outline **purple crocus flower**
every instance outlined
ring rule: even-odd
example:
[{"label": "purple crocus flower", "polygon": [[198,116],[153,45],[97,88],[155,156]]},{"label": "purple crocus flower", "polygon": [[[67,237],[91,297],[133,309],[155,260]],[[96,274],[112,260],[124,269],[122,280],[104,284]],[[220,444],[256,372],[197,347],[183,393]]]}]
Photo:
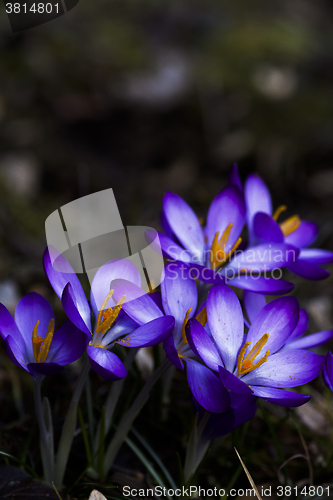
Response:
[{"label": "purple crocus flower", "polygon": [[[174,319],[170,316],[159,318],[143,326],[138,327],[138,323],[129,318],[122,309],[126,297],[122,296],[115,305],[109,306],[114,291],[110,289],[111,281],[117,278],[125,278],[139,286],[141,282],[140,273],[132,262],[126,259],[111,261],[101,266],[95,275],[91,285],[91,300],[89,305],[79,280],[67,260],[53,248],[51,256],[56,257],[55,265],[63,271],[56,270],[52,264],[48,248],[44,254],[44,267],[51,285],[57,294],[68,317],[80,330],[86,334],[89,344],[87,350],[90,363],[94,370],[105,379],[112,380],[117,380],[125,377],[127,373],[125,366],[116,354],[110,351],[114,344],[120,344],[129,347],[145,347],[157,344],[170,335],[174,325]],[[91,318],[93,312],[94,323]],[[126,334],[126,339],[122,338]]]},{"label": "purple crocus flower", "polygon": [[154,300],[152,296],[143,292],[136,284],[123,280],[116,280],[112,282],[116,301],[125,294],[127,299],[123,306],[124,310],[132,320],[141,325],[164,317],[165,314],[174,317],[174,333],[165,340],[163,345],[169,360],[178,368],[183,370],[185,362],[187,369],[187,377],[190,388],[195,399],[207,410],[215,413],[223,411],[229,406],[230,400],[228,393],[219,379],[210,369],[192,358],[196,356],[189,347],[185,332],[185,326],[189,318],[196,317],[204,325],[206,321],[206,311],[205,306],[197,312],[197,305],[198,299],[196,283],[191,277],[189,268],[183,262],[169,262],[165,267],[161,282],[161,301]]},{"label": "purple crocus flower", "polygon": [[283,388],[295,387],[307,383],[313,379],[321,372],[324,361],[323,357],[303,349],[282,349],[295,329],[299,319],[299,308],[297,300],[293,297],[284,297],[276,299],[264,306],[255,318],[249,330],[248,334],[244,335],[244,320],[240,303],[234,292],[225,285],[215,285],[209,293],[207,300],[207,315],[209,331],[203,328],[199,322],[192,318],[187,324],[187,337],[192,350],[212,369],[218,372],[221,380],[230,391],[240,394],[252,394],[282,406],[298,406],[308,401],[309,396],[283,390]]},{"label": "purple crocus flower", "polygon": [[[299,319],[295,328],[287,340],[283,348],[284,349],[311,349],[317,347],[326,343],[333,339],[333,329],[323,331],[308,335],[305,335],[309,325],[309,318],[306,309],[300,309],[299,314]],[[250,323],[252,323],[261,310],[266,304],[265,296],[253,292],[245,291],[244,296],[244,304]]]},{"label": "purple crocus flower", "polygon": [[244,289],[248,289],[267,294],[282,294],[291,291],[293,285],[285,281],[271,278],[266,273],[286,265],[293,259],[298,250],[283,242],[266,242],[244,250],[241,235],[246,219],[246,212],[243,192],[234,184],[228,186],[219,193],[213,201],[208,212],[206,228],[202,227],[196,215],[186,202],[176,194],[169,192],[164,195],[161,222],[166,235],[158,234],[163,251],[167,257],[184,262],[191,268],[194,276],[205,282],[213,283],[222,282]]},{"label": "purple crocus flower", "polygon": [[245,194],[247,217],[247,223],[249,231],[251,244],[266,244],[270,242],[276,244],[280,244],[285,243],[299,249],[299,253],[295,255],[295,259],[287,263],[288,269],[301,277],[312,280],[318,280],[323,279],[329,276],[329,272],[320,266],[328,263],[333,262],[333,252],[312,248],[308,248],[316,239],[318,232],[317,226],[313,223],[308,221],[302,221],[297,214],[288,218],[279,224],[277,221],[281,213],[286,210],[286,206],[282,205],[273,212],[271,197],[268,188],[260,177],[255,174],[251,174],[248,178],[245,184]]},{"label": "purple crocus flower", "polygon": [[323,371],[323,378],[325,383],[330,390],[333,391],[333,356],[331,352],[329,351],[326,356]]},{"label": "purple crocus flower", "polygon": [[65,322],[59,329],[55,331],[55,322],[54,313],[48,301],[38,293],[32,292],[22,298],[17,305],[15,312],[15,321],[3,304],[0,304],[0,333],[5,342],[7,354],[14,363],[28,372],[34,377],[41,375],[52,375],[62,371],[64,366],[77,360],[85,351],[87,343],[85,335],[69,321]]}]

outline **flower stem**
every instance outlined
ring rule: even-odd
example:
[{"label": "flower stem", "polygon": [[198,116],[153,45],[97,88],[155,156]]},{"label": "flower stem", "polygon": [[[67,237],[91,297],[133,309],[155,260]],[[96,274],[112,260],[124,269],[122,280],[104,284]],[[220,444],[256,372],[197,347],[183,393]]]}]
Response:
[{"label": "flower stem", "polygon": [[[120,396],[122,392],[123,386],[126,378],[113,382],[106,401],[105,408],[105,437],[111,428],[114,412]],[[124,365],[127,371],[128,371],[139,349],[137,348],[131,348],[124,361]],[[98,424],[97,429],[95,434],[94,447],[94,452],[95,456],[97,456],[99,444],[99,440],[101,424],[101,419]]]},{"label": "flower stem", "polygon": [[140,392],[129,409],[125,414],[117,429],[116,433],[110,443],[105,454],[104,467],[104,475],[106,475],[112,466],[115,458],[135,419],[147,400],[151,389],[161,376],[171,365],[170,361],[166,358],[147,381],[145,385]]},{"label": "flower stem", "polygon": [[53,441],[52,430],[47,431],[47,429],[43,412],[43,408],[41,396],[41,384],[43,376],[39,375],[33,379],[34,393],[35,406],[37,419],[40,431],[40,436],[41,440],[40,443],[44,474],[45,481],[51,485],[54,478],[54,464],[53,447],[52,445]]},{"label": "flower stem", "polygon": [[90,369],[90,365],[88,355],[86,354],[80,375],[73,393],[69,408],[63,426],[60,439],[56,458],[55,469],[55,479],[54,481],[56,488],[61,489],[69,454],[73,440],[77,416],[77,406]]}]

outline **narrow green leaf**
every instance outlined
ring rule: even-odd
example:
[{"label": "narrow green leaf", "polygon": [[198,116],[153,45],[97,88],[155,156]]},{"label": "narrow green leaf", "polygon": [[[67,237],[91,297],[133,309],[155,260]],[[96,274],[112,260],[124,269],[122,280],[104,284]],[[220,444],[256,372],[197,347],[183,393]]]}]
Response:
[{"label": "narrow green leaf", "polygon": [[160,468],[164,474],[170,485],[173,489],[177,489],[177,487],[172,477],[167,469],[161,460],[155,452],[148,443],[141,435],[141,434],[132,427],[131,431],[134,435],[140,442],[151,456]]},{"label": "narrow green leaf", "polygon": [[99,438],[98,459],[98,463],[97,468],[99,475],[99,477],[103,477],[104,473],[104,451],[105,429],[105,406],[103,406],[102,409],[101,421]]},{"label": "narrow green leaf", "polygon": [[92,457],[90,446],[88,436],[85,425],[82,413],[80,408],[78,406],[77,410],[78,412],[78,416],[81,428],[87,458],[88,466],[93,466],[93,462]]},{"label": "narrow green leaf", "polygon": [[[129,437],[126,437],[124,440],[126,443],[132,450],[140,460],[146,468],[147,470],[155,480],[159,486],[166,487],[160,475],[156,472],[154,468],[150,462],[140,449],[139,449]],[[166,495],[169,500],[172,500],[170,496]]]}]

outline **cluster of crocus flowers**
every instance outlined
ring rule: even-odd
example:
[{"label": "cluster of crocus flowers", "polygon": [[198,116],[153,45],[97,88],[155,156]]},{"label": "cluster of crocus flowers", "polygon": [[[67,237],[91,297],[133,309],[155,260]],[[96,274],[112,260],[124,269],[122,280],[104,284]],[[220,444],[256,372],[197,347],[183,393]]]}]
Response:
[{"label": "cluster of crocus flowers", "polygon": [[[141,287],[141,275],[130,259],[111,260],[99,268],[91,282],[90,299],[86,297],[80,281],[63,255],[53,248],[45,249],[44,266],[48,280],[60,300],[68,320],[56,331],[53,311],[46,299],[34,292],[28,294],[17,304],[14,320],[6,308],[0,304],[0,333],[5,342],[7,353],[13,362],[31,374],[39,391],[42,376],[55,374],[87,352],[80,387],[81,391],[90,366],[105,379],[115,381],[125,378],[128,373],[123,362],[113,350],[115,345],[133,348],[147,347],[162,343],[169,364],[186,371],[187,380],[201,421],[207,423],[201,434],[201,445],[214,437],[224,435],[251,418],[255,414],[257,397],[281,406],[294,407],[307,403],[310,397],[293,390],[316,378],[322,371],[326,385],[333,390],[333,355],[329,352],[326,357],[312,351],[333,339],[333,329],[307,335],[308,315],[299,305],[295,296],[280,297],[266,303],[266,295],[283,295],[293,290],[293,284],[271,274],[284,267],[307,279],[324,279],[329,273],[320,266],[333,261],[333,252],[309,248],[317,235],[317,227],[295,215],[279,222],[286,207],[282,206],[273,211],[269,190],[257,175],[250,175],[243,186],[234,166],[228,185],[218,194],[209,207],[206,224],[202,224],[190,206],[176,194],[168,192],[163,198],[162,224],[165,234],[158,233],[162,249],[168,261],[163,268],[160,291],[147,294]],[[40,401],[37,396],[39,419],[44,427]],[[239,287],[240,300],[230,286]],[[52,459],[46,467],[51,478]],[[142,396],[143,401],[150,387],[149,382]],[[44,431],[44,450],[48,447]]]}]

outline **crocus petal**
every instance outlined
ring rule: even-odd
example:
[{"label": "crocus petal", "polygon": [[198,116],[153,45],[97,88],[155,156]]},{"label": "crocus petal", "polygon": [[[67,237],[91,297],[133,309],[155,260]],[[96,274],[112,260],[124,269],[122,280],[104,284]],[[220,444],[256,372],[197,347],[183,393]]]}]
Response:
[{"label": "crocus petal", "polygon": [[300,349],[290,350],[288,349],[269,356],[266,362],[251,372],[242,377],[242,381],[250,385],[260,385],[272,387],[279,387],[283,388],[299,386],[312,380],[319,375],[322,370],[324,362],[324,357],[307,350]]},{"label": "crocus petal", "polygon": [[306,260],[309,262],[320,265],[332,263],[333,261],[333,252],[326,250],[311,248],[303,248],[305,249],[301,249],[299,255],[299,259]]},{"label": "crocus petal", "polygon": [[184,366],[181,360],[180,360],[173,336],[171,335],[164,340],[163,345],[166,355],[170,362],[179,369],[182,370],[184,369]]},{"label": "crocus petal", "polygon": [[318,229],[316,224],[308,221],[301,221],[301,223],[297,229],[289,235],[285,237],[285,242],[300,248],[311,245],[316,238],[318,233]]},{"label": "crocus petal", "polygon": [[68,283],[64,289],[62,296],[62,305],[65,312],[74,325],[87,335],[88,339],[91,339],[90,323],[87,324],[84,319],[81,315],[79,310],[77,306],[76,296],[75,298],[74,292],[70,283]]},{"label": "crocus petal", "polygon": [[251,275],[247,275],[237,276],[234,278],[227,280],[228,285],[234,286],[238,288],[255,292],[267,295],[281,295],[286,294],[292,291],[294,287],[294,284],[285,280],[272,278],[271,277]]},{"label": "crocus petal", "polygon": [[286,407],[296,407],[300,406],[310,400],[310,396],[305,395],[280,389],[268,387],[262,387],[252,386],[253,392],[256,396],[260,397],[265,400],[278,405]]},{"label": "crocus petal", "polygon": [[333,391],[333,356],[331,352],[329,351],[326,356],[325,363],[323,369],[323,378],[325,383],[329,389]]},{"label": "crocus petal", "polygon": [[227,434],[232,430],[243,424],[252,418],[256,412],[257,408],[256,401],[257,398],[252,395],[245,396],[233,393],[230,393],[231,403],[229,410],[219,414],[212,414],[204,431],[204,434],[207,439],[211,439],[223,436]]},{"label": "crocus petal", "polygon": [[230,433],[235,427],[235,420],[236,422],[235,412],[232,408],[228,408],[225,412],[219,413],[211,414],[209,421],[206,426],[203,433],[205,439],[210,440],[215,438],[224,436]]},{"label": "crocus petal", "polygon": [[160,219],[161,225],[166,236],[171,240],[172,240],[176,237],[175,236],[170,226],[163,210],[162,210],[160,214]]},{"label": "crocus petal", "polygon": [[246,271],[259,273],[263,271],[268,271],[281,268],[288,264],[296,261],[299,251],[297,248],[283,243],[280,244],[276,243],[266,243],[248,249],[243,252],[238,252],[232,260],[224,269],[227,276],[228,276],[230,272],[240,272],[245,269]]},{"label": "crocus petal", "polygon": [[193,316],[197,307],[197,289],[195,281],[191,278],[189,269],[184,263],[176,262],[169,262],[165,267],[162,276],[161,285],[162,303],[166,314],[174,316],[176,327],[175,336],[177,341],[180,337],[182,327],[187,311],[192,310],[189,314],[189,319]]},{"label": "crocus petal", "polygon": [[333,330],[326,330],[306,336],[301,338],[297,338],[292,341],[287,343],[286,348],[291,349],[306,349],[311,348],[322,345],[328,342],[333,339]]},{"label": "crocus petal", "polygon": [[214,413],[219,413],[226,410],[230,404],[230,397],[228,392],[215,374],[207,367],[193,360],[186,358],[187,372],[187,377],[190,388],[193,395],[200,405],[208,411]]},{"label": "crocus petal", "polygon": [[162,297],[160,292],[151,292],[153,293],[149,293],[150,298],[152,299],[162,312],[163,310]]},{"label": "crocus petal", "polygon": [[55,332],[52,341],[47,358],[47,362],[56,363],[60,365],[66,365],[75,361],[83,354],[87,346],[87,339],[85,334],[77,328],[68,320]]},{"label": "crocus petal", "polygon": [[155,345],[164,340],[170,335],[171,335],[174,328],[175,322],[174,318],[171,316],[165,316],[153,320],[146,324],[141,326],[125,337],[115,342],[126,347],[146,347]]},{"label": "crocus petal", "polygon": [[219,369],[219,376],[225,387],[231,391],[238,394],[252,394],[252,391],[250,387],[237,377],[233,374],[224,368],[220,366]]},{"label": "crocus petal", "polygon": [[14,338],[20,349],[25,353],[25,343],[21,334],[13,318],[10,313],[4,305],[0,303],[0,333],[4,341],[9,334]]},{"label": "crocus petal", "polygon": [[207,305],[207,318],[210,330],[223,359],[226,369],[232,371],[235,363],[237,354],[242,343],[244,330],[244,324],[242,311],[240,303],[236,295],[230,288],[225,285],[215,285],[208,294]]},{"label": "crocus petal", "polygon": [[267,333],[269,334],[269,338],[263,348],[263,352],[269,350],[273,353],[279,350],[286,342],[296,326],[299,318],[299,306],[297,300],[293,297],[282,297],[272,301],[265,306],[254,319],[247,336],[247,340],[251,342],[251,344],[248,349],[253,348],[256,343]]},{"label": "crocus petal", "polygon": [[232,185],[236,186],[242,193],[243,189],[243,188],[241,179],[239,175],[238,168],[237,164],[233,164],[232,168],[230,169],[229,178],[229,184]]},{"label": "crocus petal", "polygon": [[191,275],[193,279],[198,279],[203,282],[206,283],[225,283],[225,277],[219,272],[215,270],[212,270],[204,266],[192,263],[190,264],[191,274]]},{"label": "crocus petal", "polygon": [[[77,276],[69,263],[64,256],[57,251],[53,246],[49,249],[47,248],[44,253],[43,259],[45,271],[52,287],[61,300],[65,286],[70,282],[72,290],[77,302],[77,308],[84,321],[87,325],[90,324],[90,308],[80,282]],[[52,257],[56,259],[54,263],[56,269],[53,267],[50,256],[50,252],[51,250]],[[56,270],[58,267],[62,272]]]},{"label": "crocus petal", "polygon": [[189,344],[193,352],[210,368],[217,371],[222,362],[220,355],[213,342],[204,328],[197,320],[193,318],[187,323],[186,328],[186,336]]},{"label": "crocus petal", "polygon": [[226,254],[233,247],[243,228],[245,221],[245,212],[246,214],[244,199],[242,192],[236,186],[228,186],[220,192],[213,201],[210,206],[207,218],[206,234],[207,234],[209,245],[213,244],[212,243],[215,235],[218,231],[220,239],[222,237],[223,233],[230,223],[233,224],[230,235],[225,247]]},{"label": "crocus petal", "polygon": [[[167,236],[163,235],[162,233],[158,233],[159,238],[161,246],[163,252],[168,258],[186,263],[191,262],[191,254]],[[149,233],[149,231],[146,232]]]},{"label": "crocus petal", "polygon": [[29,371],[27,367],[27,361],[25,358],[25,353],[21,350],[20,346],[16,343],[15,339],[9,335],[8,335],[5,340],[5,346],[8,357],[10,358],[12,362],[21,368],[26,369],[24,370]]},{"label": "crocus petal", "polygon": [[46,375],[55,375],[59,373],[64,370],[64,367],[58,364],[53,362],[49,362],[39,363],[33,362],[35,363],[29,363],[27,366],[29,371],[32,376],[34,376],[37,374]]},{"label": "crocus petal", "polygon": [[163,198],[163,208],[165,215],[172,230],[178,239],[182,244],[191,254],[196,256],[202,263],[202,258],[204,247],[204,233],[197,217],[194,212],[186,202],[182,198],[175,194],[168,191]]},{"label": "crocus petal", "polygon": [[[113,260],[101,266],[94,276],[91,286],[91,305],[96,318],[101,309],[104,301],[110,290],[111,282],[116,279],[124,279],[133,283],[140,287],[141,285],[141,276],[135,265],[130,260],[124,259],[119,260]],[[113,304],[108,303],[106,308],[112,306]]]},{"label": "crocus petal", "polygon": [[325,269],[323,269],[316,264],[311,263],[306,260],[300,259],[298,258],[296,261],[288,264],[288,269],[297,275],[303,278],[311,280],[322,280],[328,277],[330,273]]},{"label": "crocus petal", "polygon": [[245,198],[247,214],[247,221],[252,242],[254,238],[253,231],[253,221],[254,215],[258,212],[263,212],[272,215],[272,204],[270,194],[268,188],[259,176],[255,174],[251,174],[247,179],[245,185]]},{"label": "crocus petal", "polygon": [[133,283],[120,279],[112,281],[112,289],[114,289],[114,293],[113,298],[115,302],[119,302],[123,296],[127,296],[123,305],[123,309],[133,321],[140,325],[144,324],[155,319],[163,316],[162,312],[153,300],[143,290]]},{"label": "crocus petal", "polygon": [[281,229],[279,225],[271,216],[266,213],[262,212],[257,212],[253,219],[253,232],[258,243],[271,242],[277,243],[281,243],[285,240]]},{"label": "crocus petal", "polygon": [[252,393],[247,395],[241,395],[234,393],[230,393],[231,401],[231,408],[233,408],[235,412],[235,427],[242,425],[253,417],[256,412],[257,408],[256,401],[257,399]]},{"label": "crocus petal", "polygon": [[249,318],[250,323],[252,323],[257,315],[266,304],[266,300],[264,295],[253,292],[246,290],[245,289],[243,297],[244,303],[244,304],[248,318]]},{"label": "crocus petal", "polygon": [[102,377],[107,380],[115,381],[126,377],[127,373],[126,369],[124,365],[117,355],[111,352],[104,348],[96,347],[89,345],[87,351],[89,358],[90,363],[94,371]]},{"label": "crocus petal", "polygon": [[297,324],[294,330],[288,339],[288,343],[292,340],[293,340],[299,337],[305,333],[308,327],[309,323],[309,317],[305,309],[300,309],[299,314],[299,319]]},{"label": "crocus petal", "polygon": [[55,318],[52,308],[47,300],[36,292],[31,292],[24,296],[19,302],[15,310],[15,321],[20,331],[25,343],[27,350],[29,354],[29,358],[33,359],[32,340],[32,333],[37,321],[40,321],[37,331],[38,335],[44,338],[49,324],[50,320]]}]

